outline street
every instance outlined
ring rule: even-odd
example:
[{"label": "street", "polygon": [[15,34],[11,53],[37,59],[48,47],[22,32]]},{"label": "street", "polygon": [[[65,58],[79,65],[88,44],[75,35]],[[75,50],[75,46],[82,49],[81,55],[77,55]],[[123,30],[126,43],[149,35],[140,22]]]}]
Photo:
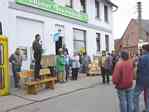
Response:
[{"label": "street", "polygon": [[149,19],[148,8],[149,0],[68,0],[0,0],[0,53],[0,112],[120,112],[145,111],[149,112],[149,96],[149,88]]},{"label": "street", "polygon": [[104,85],[100,84],[94,87],[82,90],[66,95],[57,97],[57,98],[45,100],[28,105],[24,105],[24,106],[15,110],[8,111],[11,112],[50,112],[48,111],[57,112],[119,112],[118,109],[118,105],[116,93],[114,89],[111,85]]}]

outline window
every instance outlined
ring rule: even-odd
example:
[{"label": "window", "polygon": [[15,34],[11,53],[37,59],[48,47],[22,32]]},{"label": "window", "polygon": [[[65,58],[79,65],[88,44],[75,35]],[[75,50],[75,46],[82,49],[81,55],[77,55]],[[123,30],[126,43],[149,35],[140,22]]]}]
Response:
[{"label": "window", "polygon": [[108,22],[108,6],[104,5],[104,18],[105,22]]},{"label": "window", "polygon": [[79,52],[81,48],[85,48],[86,50],[86,31],[78,29],[74,29],[73,34],[74,32],[74,52]]},{"label": "window", "polygon": [[100,33],[96,33],[96,41],[97,47],[97,51],[100,51],[101,49],[101,44]]},{"label": "window", "polygon": [[73,0],[66,0],[66,6],[72,8],[73,6]]},{"label": "window", "polygon": [[106,51],[109,51],[109,35],[105,35],[105,41],[106,47]]},{"label": "window", "polygon": [[86,0],[80,0],[80,1],[82,8],[82,12],[84,12],[85,14],[86,10]]},{"label": "window", "polygon": [[2,23],[0,21],[0,35],[2,35]]},{"label": "window", "polygon": [[96,18],[100,18],[100,5],[99,1],[95,0],[95,6],[96,14]]}]

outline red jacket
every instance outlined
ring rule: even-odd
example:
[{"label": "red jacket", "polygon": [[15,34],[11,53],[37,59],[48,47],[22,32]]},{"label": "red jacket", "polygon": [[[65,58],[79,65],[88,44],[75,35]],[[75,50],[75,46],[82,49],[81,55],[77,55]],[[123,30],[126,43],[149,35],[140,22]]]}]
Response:
[{"label": "red jacket", "polygon": [[115,85],[117,89],[127,89],[132,87],[133,83],[134,70],[133,69],[133,62],[131,60],[123,61],[125,60],[122,60],[118,61],[116,65],[112,76],[112,80]]}]

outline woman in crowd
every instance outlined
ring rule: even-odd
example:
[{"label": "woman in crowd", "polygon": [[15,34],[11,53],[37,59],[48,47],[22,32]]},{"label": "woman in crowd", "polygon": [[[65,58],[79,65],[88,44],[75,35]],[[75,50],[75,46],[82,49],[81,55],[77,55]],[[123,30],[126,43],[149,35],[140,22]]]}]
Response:
[{"label": "woman in crowd", "polygon": [[72,80],[77,80],[78,79],[78,75],[80,67],[79,57],[78,53],[74,53],[74,56],[72,58]]},{"label": "woman in crowd", "polygon": [[66,52],[64,52],[64,56],[65,64],[65,69],[66,81],[68,81],[69,76],[70,64],[70,57],[68,53]]},{"label": "woman in crowd", "polygon": [[59,50],[59,54],[57,55],[56,62],[56,67],[58,74],[58,81],[62,83],[64,82],[64,78],[65,64],[64,59],[63,50],[61,47]]}]

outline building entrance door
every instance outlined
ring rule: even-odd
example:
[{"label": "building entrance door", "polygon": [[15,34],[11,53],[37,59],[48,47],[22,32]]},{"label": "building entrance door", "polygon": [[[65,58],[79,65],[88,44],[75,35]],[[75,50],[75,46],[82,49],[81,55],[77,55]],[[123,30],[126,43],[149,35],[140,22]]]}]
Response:
[{"label": "building entrance door", "polygon": [[56,55],[58,55],[58,52],[59,48],[62,48],[63,42],[63,38],[64,37],[60,36],[58,41],[56,41],[55,45],[56,45],[55,49],[56,47]]}]

